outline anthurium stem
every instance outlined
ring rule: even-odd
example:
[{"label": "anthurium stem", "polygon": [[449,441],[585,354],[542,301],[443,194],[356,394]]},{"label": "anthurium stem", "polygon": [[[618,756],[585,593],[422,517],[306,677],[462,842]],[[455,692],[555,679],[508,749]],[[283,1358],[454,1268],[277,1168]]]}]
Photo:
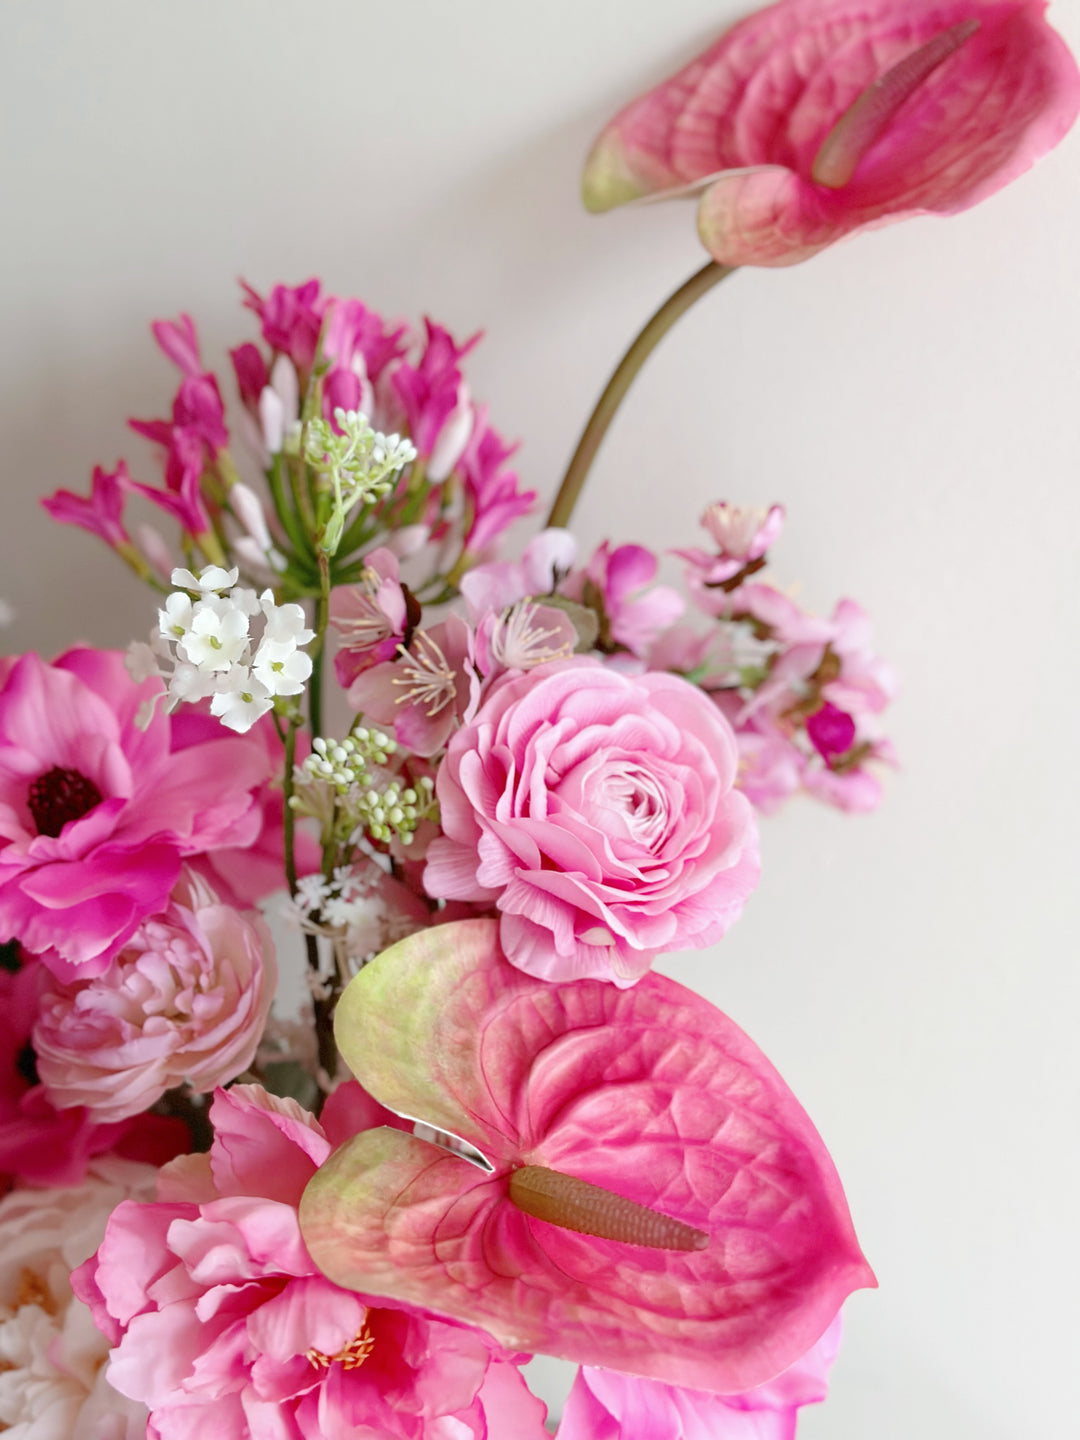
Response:
[{"label": "anthurium stem", "polygon": [[566,526],[569,522],[594,459],[612,420],[626,394],[645,361],[662,338],[694,303],[735,268],[710,261],[670,296],[651,317],[627,349],[591,414],[558,492],[547,520],[548,526]]}]

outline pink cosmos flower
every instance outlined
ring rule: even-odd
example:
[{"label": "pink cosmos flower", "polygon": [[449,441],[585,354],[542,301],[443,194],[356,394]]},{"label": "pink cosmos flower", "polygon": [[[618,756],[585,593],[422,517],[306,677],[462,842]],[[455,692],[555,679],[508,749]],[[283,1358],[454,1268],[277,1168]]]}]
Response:
[{"label": "pink cosmos flower", "polygon": [[409,1307],[391,1307],[335,1286],[320,1275],[301,1238],[296,1209],[306,1183],[330,1154],[338,1109],[347,1124],[352,1108],[337,1091],[324,1109],[325,1128],[293,1101],[277,1099],[256,1086],[240,1085],[216,1094],[211,1111],[215,1134],[211,1151],[166,1168],[160,1177],[157,1204],[123,1203],[114,1211],[97,1255],[72,1276],[75,1293],[90,1306],[99,1327],[114,1345],[106,1377],[120,1393],[149,1406],[151,1440],[192,1440],[197,1434],[239,1440],[253,1435],[301,1440],[349,1440],[365,1435],[404,1440],[485,1440],[497,1422],[516,1440],[544,1440],[543,1407],[528,1392],[513,1357],[473,1328],[428,1317]]},{"label": "pink cosmos flower", "polygon": [[151,1198],[157,1172],[148,1166],[105,1157],[95,1160],[79,1184],[46,1190],[17,1190],[0,1201],[0,1430],[19,1440],[144,1440],[148,1418],[145,1407],[116,1393],[102,1373],[109,1346],[84,1304],[73,1296],[69,1273],[92,1254],[101,1240],[109,1214],[119,1202],[132,1197]]},{"label": "pink cosmos flower", "polygon": [[91,496],[84,498],[62,489],[40,502],[53,519],[60,523],[76,525],[98,536],[113,548],[131,547],[131,540],[123,524],[123,513],[126,487],[121,477],[126,474],[122,461],[117,470],[111,473],[96,465],[93,472]]},{"label": "pink cosmos flower", "polygon": [[761,1384],[791,1365],[824,1331],[849,1292],[874,1281],[855,1239],[839,1179],[810,1121],[768,1061],[735,1025],[700,996],[655,973],[627,991],[589,979],[550,984],[514,970],[500,952],[495,920],[470,920],[423,930],[374,959],[345,989],[335,1019],[336,1039],[350,1069],[380,1104],[475,1146],[489,1169],[394,1127],[366,1130],[334,1153],[309,1184],[299,1211],[305,1244],[322,1271],[337,1283],[483,1326],[504,1343],[724,1395]]},{"label": "pink cosmos flower", "polygon": [[680,678],[656,672],[626,677],[590,657],[580,656],[496,681],[473,718],[452,736],[436,787],[444,834],[430,845],[424,885],[432,896],[493,904],[502,912],[500,940],[513,965],[555,982],[590,975],[628,987],[641,977],[659,952],[712,944],[735,921],[759,876],[757,834],[750,807],[733,789],[738,751],[731,728],[704,694]]},{"label": "pink cosmos flower", "polygon": [[14,1181],[45,1187],[77,1184],[83,1179],[92,1158],[110,1151],[157,1166],[190,1148],[191,1138],[186,1125],[176,1118],[147,1114],[116,1124],[101,1124],[83,1107],[60,1111],[52,1104],[38,1078],[31,1034],[39,1014],[41,997],[52,976],[40,962],[25,954],[15,971],[0,967],[0,1193]]},{"label": "pink cosmos flower", "polygon": [[380,726],[392,728],[397,741],[415,755],[429,757],[441,751],[460,722],[471,714],[478,699],[479,681],[473,662],[473,634],[467,623],[452,612],[443,623],[413,633],[408,647],[396,660],[379,663],[358,673],[346,694],[351,707]]},{"label": "pink cosmos flower", "polygon": [[677,620],[685,608],[683,598],[671,587],[653,584],[658,568],[657,557],[644,547],[630,544],[611,549],[606,540],[595,551],[584,569],[571,575],[561,588],[563,593],[595,608],[601,616],[600,641],[602,648],[623,647],[637,657],[642,656],[661,632]]},{"label": "pink cosmos flower", "polygon": [[43,953],[61,978],[101,974],[147,916],[161,911],[178,878],[182,858],[220,847],[251,844],[262,821],[251,792],[272,777],[263,743],[223,734],[183,750],[172,749],[170,718],[158,709],[144,731],[135,719],[157,683],[134,684],[119,653],[75,649],[50,665],[31,653],[12,663],[0,688],[0,931],[17,936],[28,951]]},{"label": "pink cosmos flower", "polygon": [[251,1065],[269,1013],[277,980],[275,953],[269,930],[255,911],[244,915],[218,902],[206,886],[196,881],[186,904],[173,902],[163,914],[146,920],[103,975],[86,981],[52,985],[43,997],[32,1039],[39,1074],[49,1100],[58,1107],[83,1106],[99,1121],[118,1121],[149,1109],[168,1089],[186,1082],[195,1090],[206,1093],[234,1078]]},{"label": "pink cosmos flower", "polygon": [[819,1341],[789,1369],[769,1383],[737,1394],[719,1395],[677,1387],[608,1370],[580,1369],[563,1412],[557,1440],[794,1440],[798,1410],[805,1404],[823,1401],[827,1392],[827,1375],[839,1348],[841,1323],[839,1314]]},{"label": "pink cosmos flower", "polygon": [[642,196],[702,192],[698,216],[700,238],[721,264],[787,265],[805,259],[846,234],[918,213],[952,214],[974,205],[1019,176],[1066,134],[1080,107],[1080,74],[1065,45],[1044,20],[1045,0],[950,0],[931,6],[923,0],[784,0],[743,20],[681,71],[622,110],[599,138],[587,162],[583,185],[586,208],[598,212]]},{"label": "pink cosmos flower", "polygon": [[[340,685],[347,689],[359,674],[373,665],[393,660],[409,629],[407,598],[401,584],[397,557],[387,548],[378,548],[364,556],[365,570],[360,581],[354,585],[336,587],[332,592],[330,622],[340,635],[339,646],[335,659],[335,671]],[[417,607],[413,623],[420,617]]]}]

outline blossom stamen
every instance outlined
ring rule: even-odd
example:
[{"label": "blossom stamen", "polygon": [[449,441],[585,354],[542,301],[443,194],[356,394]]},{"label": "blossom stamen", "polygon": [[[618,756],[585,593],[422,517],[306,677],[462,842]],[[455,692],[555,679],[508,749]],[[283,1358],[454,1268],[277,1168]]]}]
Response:
[{"label": "blossom stamen", "polygon": [[438,644],[422,631],[415,638],[415,650],[410,651],[400,646],[398,652],[404,662],[401,676],[393,679],[392,684],[397,687],[406,687],[394,704],[415,704],[426,706],[425,715],[431,719],[456,698],[456,677]]},{"label": "blossom stamen", "polygon": [[332,1363],[340,1363],[346,1371],[358,1369],[370,1355],[374,1347],[374,1339],[366,1323],[355,1337],[344,1347],[333,1355],[328,1355],[315,1348],[310,1348],[304,1353],[309,1363],[319,1369],[328,1369]]},{"label": "blossom stamen", "polygon": [[75,769],[55,766],[31,782],[27,797],[27,803],[39,835],[58,837],[66,823],[80,818],[102,802],[103,796],[94,782]]}]

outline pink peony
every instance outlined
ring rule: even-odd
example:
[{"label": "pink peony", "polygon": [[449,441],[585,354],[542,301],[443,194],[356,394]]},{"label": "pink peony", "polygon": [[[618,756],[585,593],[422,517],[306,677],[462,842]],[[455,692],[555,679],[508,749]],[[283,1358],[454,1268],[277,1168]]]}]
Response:
[{"label": "pink peony", "polygon": [[444,834],[430,845],[424,885],[433,896],[494,904],[502,913],[500,940],[509,959],[523,970],[555,982],[588,975],[628,986],[641,977],[657,953],[712,944],[735,921],[758,878],[757,832],[747,800],[733,790],[738,755],[734,732],[706,696],[679,677],[654,672],[628,677],[589,657],[577,657],[497,681],[473,718],[454,735],[436,781]]},{"label": "pink peony", "polygon": [[[490,1422],[502,1422],[507,1440],[544,1440],[543,1408],[527,1391],[515,1361],[479,1331],[345,1291],[320,1276],[300,1236],[296,1209],[304,1186],[332,1150],[327,1130],[294,1102],[270,1096],[259,1087],[243,1085],[216,1094],[211,1113],[216,1135],[209,1155],[192,1157],[161,1172],[157,1204],[122,1204],[113,1214],[98,1252],[73,1278],[74,1287],[114,1346],[107,1374],[116,1390],[150,1407],[149,1440],[193,1440],[197,1435],[239,1440],[254,1435],[294,1440],[451,1440],[494,1440]],[[339,1090],[323,1112],[332,1135],[338,1117],[347,1125],[356,1110]]]},{"label": "pink peony", "polygon": [[32,1033],[39,1014],[41,998],[52,975],[35,957],[23,956],[23,963],[13,971],[0,967],[0,1193],[14,1180],[37,1186],[67,1186],[82,1180],[93,1157],[110,1151],[157,1166],[190,1148],[191,1138],[186,1124],[177,1118],[146,1113],[119,1123],[102,1124],[83,1107],[58,1110],[49,1099],[37,1073]]},{"label": "pink peony", "polygon": [[786,265],[802,261],[848,233],[919,213],[953,214],[974,205],[1018,177],[1065,135],[1080,108],[1080,74],[1065,45],[1044,20],[1045,0],[845,0],[784,0],[742,20],[687,67],[622,110],[598,139],[586,165],[583,196],[588,209],[601,211],[647,194],[702,192],[698,216],[699,234],[710,253],[722,264]]},{"label": "pink peony", "polygon": [[31,653],[12,664],[0,689],[0,931],[17,936],[27,950],[45,954],[58,975],[100,975],[146,917],[162,910],[179,876],[182,858],[219,847],[249,845],[259,832],[261,817],[251,792],[272,777],[264,744],[222,734],[186,749],[172,749],[170,718],[158,709],[144,731],[135,721],[141,705],[153,694],[157,683],[134,684],[119,653],[76,649],[49,665]]},{"label": "pink peony", "polygon": [[112,1158],[97,1159],[81,1184],[53,1190],[16,1190],[0,1201],[0,1428],[19,1440],[145,1440],[147,1420],[146,1407],[115,1392],[102,1371],[109,1342],[95,1325],[86,1305],[72,1295],[70,1273],[92,1254],[103,1238],[107,1219],[116,1205],[130,1197],[152,1198],[157,1172],[152,1167]]},{"label": "pink peony", "polygon": [[165,914],[146,920],[103,975],[89,980],[54,985],[43,997],[32,1041],[47,1098],[58,1107],[83,1106],[99,1121],[119,1121],[148,1109],[169,1089],[186,1082],[196,1091],[208,1092],[236,1077],[252,1063],[275,992],[277,970],[272,938],[260,916],[221,905],[205,886],[196,882],[188,904],[171,903]]},{"label": "pink peony", "polygon": [[716,1395],[607,1370],[581,1368],[564,1409],[557,1440],[794,1440],[798,1410],[805,1404],[823,1401],[827,1392],[827,1375],[839,1348],[841,1323],[839,1314],[819,1340],[802,1358],[769,1383],[736,1394]]}]

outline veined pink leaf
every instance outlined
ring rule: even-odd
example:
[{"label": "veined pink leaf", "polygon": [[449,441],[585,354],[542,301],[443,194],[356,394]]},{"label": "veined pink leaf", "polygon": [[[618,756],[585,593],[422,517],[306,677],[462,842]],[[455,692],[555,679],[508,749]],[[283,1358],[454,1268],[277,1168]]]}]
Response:
[{"label": "veined pink leaf", "polygon": [[[305,1242],[319,1267],[339,1285],[416,1304],[483,1327],[512,1349],[547,1353],[719,1393],[750,1388],[778,1375],[820,1337],[851,1290],[875,1283],[858,1247],[836,1170],[807,1116],[764,1056],[734,1024],[705,1000],[663,976],[651,974],[627,991],[592,979],[553,985],[512,968],[498,949],[498,922],[474,919],[425,930],[391,948],[356,976],[340,1001],[336,1029],[343,1056],[364,1087],[386,1107],[467,1139],[489,1160],[490,1172],[410,1135],[383,1128],[365,1131],[333,1154],[308,1186],[300,1211]],[[645,1244],[584,1234],[526,1213],[511,1200],[511,1177],[529,1165],[582,1181],[705,1235],[704,1248],[668,1248],[671,1228],[658,1221],[636,1231]]]}]

